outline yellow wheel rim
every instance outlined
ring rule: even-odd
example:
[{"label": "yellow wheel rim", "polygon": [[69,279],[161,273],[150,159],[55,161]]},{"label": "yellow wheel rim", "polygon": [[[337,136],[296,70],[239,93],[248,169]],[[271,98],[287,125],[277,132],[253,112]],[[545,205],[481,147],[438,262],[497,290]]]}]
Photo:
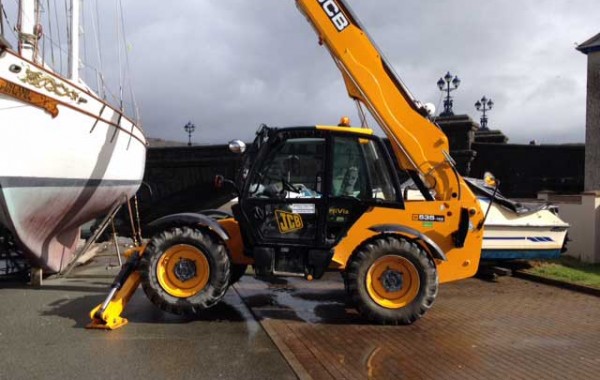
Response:
[{"label": "yellow wheel rim", "polygon": [[157,276],[159,284],[169,295],[180,298],[187,298],[196,294],[205,288],[210,276],[210,268],[208,260],[203,252],[195,246],[185,244],[181,244],[170,247],[159,257],[157,268]]},{"label": "yellow wheel rim", "polygon": [[407,259],[403,257],[395,255],[386,255],[375,260],[368,270],[366,279],[367,291],[372,300],[382,307],[393,309],[401,308],[407,305],[414,300],[418,293],[420,288],[420,281],[418,272],[414,264]]}]

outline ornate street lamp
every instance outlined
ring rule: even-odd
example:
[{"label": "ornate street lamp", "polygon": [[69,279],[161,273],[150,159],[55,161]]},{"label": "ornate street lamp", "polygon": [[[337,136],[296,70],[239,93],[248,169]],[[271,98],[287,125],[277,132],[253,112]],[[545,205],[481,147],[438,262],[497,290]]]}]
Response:
[{"label": "ornate street lamp", "polygon": [[192,134],[195,130],[195,125],[191,123],[191,121],[184,126],[184,130],[188,133],[188,146],[191,146],[191,136]]},{"label": "ornate street lamp", "polygon": [[442,92],[446,92],[446,98],[444,101],[444,111],[439,116],[450,116],[454,115],[452,108],[453,106],[453,101],[450,95],[450,92],[456,90],[459,86],[461,82],[459,78],[456,76],[453,77],[451,73],[447,72],[445,76],[439,79],[437,83],[438,87]]},{"label": "ornate street lamp", "polygon": [[482,116],[480,120],[481,124],[481,130],[488,130],[487,124],[488,120],[487,116],[486,115],[486,111],[487,111],[491,110],[494,104],[492,100],[488,99],[484,96],[482,98],[475,103],[475,107],[478,111],[482,112]]}]

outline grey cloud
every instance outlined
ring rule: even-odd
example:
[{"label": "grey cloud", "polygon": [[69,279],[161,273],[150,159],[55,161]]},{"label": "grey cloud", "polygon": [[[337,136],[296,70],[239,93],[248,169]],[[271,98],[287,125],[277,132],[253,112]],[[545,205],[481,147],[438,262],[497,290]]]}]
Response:
[{"label": "grey cloud", "polygon": [[[335,124],[341,115],[348,114],[356,120],[354,104],[347,96],[339,73],[326,50],[317,45],[317,37],[291,0],[182,0],[169,2],[154,0],[123,0],[129,42],[133,86],[140,104],[145,127],[149,136],[182,141],[187,139],[182,127],[189,119],[199,127],[193,137],[194,143],[223,143],[234,137],[249,139],[260,122],[284,126],[321,123]],[[484,94],[494,99],[496,106],[490,113],[490,125],[501,129],[514,141],[526,142],[532,139],[548,142],[583,141],[585,117],[585,93],[586,57],[574,49],[574,42],[581,42],[598,32],[598,0],[492,0],[481,2],[462,0],[399,1],[395,0],[362,1],[347,0],[403,80],[419,100],[441,104],[436,82],[448,69],[462,79],[461,88],[455,92],[455,111],[479,119],[472,104]],[[114,4],[109,1],[99,1],[101,13],[114,14]],[[114,62],[115,54],[106,50],[106,56]],[[107,26],[104,38],[115,33]]]}]

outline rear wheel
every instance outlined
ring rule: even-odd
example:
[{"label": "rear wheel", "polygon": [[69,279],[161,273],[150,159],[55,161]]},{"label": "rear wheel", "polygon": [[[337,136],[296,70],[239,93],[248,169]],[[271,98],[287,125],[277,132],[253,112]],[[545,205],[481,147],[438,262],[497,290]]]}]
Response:
[{"label": "rear wheel", "polygon": [[164,231],[154,236],[149,243],[141,260],[139,270],[144,291],[150,300],[161,309],[176,314],[188,314],[195,313],[212,306],[220,301],[228,288],[230,273],[230,262],[224,245],[218,239],[207,233],[200,230],[187,227],[182,227]]},{"label": "rear wheel", "polygon": [[369,242],[359,249],[353,257],[347,269],[345,280],[347,292],[352,302],[366,318],[385,324],[410,324],[423,316],[433,303],[437,294],[438,286],[438,279],[435,263],[420,246],[414,243],[395,236],[383,236]]}]

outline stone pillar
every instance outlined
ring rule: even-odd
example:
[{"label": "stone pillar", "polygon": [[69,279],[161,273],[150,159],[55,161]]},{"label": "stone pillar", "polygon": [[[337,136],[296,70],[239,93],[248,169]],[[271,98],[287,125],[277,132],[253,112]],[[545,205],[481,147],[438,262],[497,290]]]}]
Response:
[{"label": "stone pillar", "polygon": [[576,49],[587,55],[588,62],[587,69],[586,136],[585,170],[584,191],[595,191],[600,190],[600,33],[578,46]]},{"label": "stone pillar", "polygon": [[551,192],[539,192],[537,198],[558,206],[560,218],[569,224],[569,228],[568,235],[570,240],[567,244],[567,255],[587,263],[600,263],[600,192],[587,192],[576,195],[567,195],[555,194]]},{"label": "stone pillar", "polygon": [[467,115],[454,115],[450,116],[441,116],[434,119],[441,128],[448,138],[450,147],[450,153],[452,157],[456,162],[456,167],[461,175],[468,176],[470,173],[471,164],[477,153],[471,149],[475,136],[475,131],[480,127]]},{"label": "stone pillar", "polygon": [[475,133],[475,138],[474,142],[479,143],[507,144],[509,138],[503,134],[500,130],[477,130]]},{"label": "stone pillar", "polygon": [[584,213],[589,213],[590,217],[587,226],[587,243],[581,259],[587,262],[600,263],[600,33],[577,46],[577,50],[587,55],[588,62],[587,67],[587,90],[586,113],[585,172],[583,202],[585,206]]}]

